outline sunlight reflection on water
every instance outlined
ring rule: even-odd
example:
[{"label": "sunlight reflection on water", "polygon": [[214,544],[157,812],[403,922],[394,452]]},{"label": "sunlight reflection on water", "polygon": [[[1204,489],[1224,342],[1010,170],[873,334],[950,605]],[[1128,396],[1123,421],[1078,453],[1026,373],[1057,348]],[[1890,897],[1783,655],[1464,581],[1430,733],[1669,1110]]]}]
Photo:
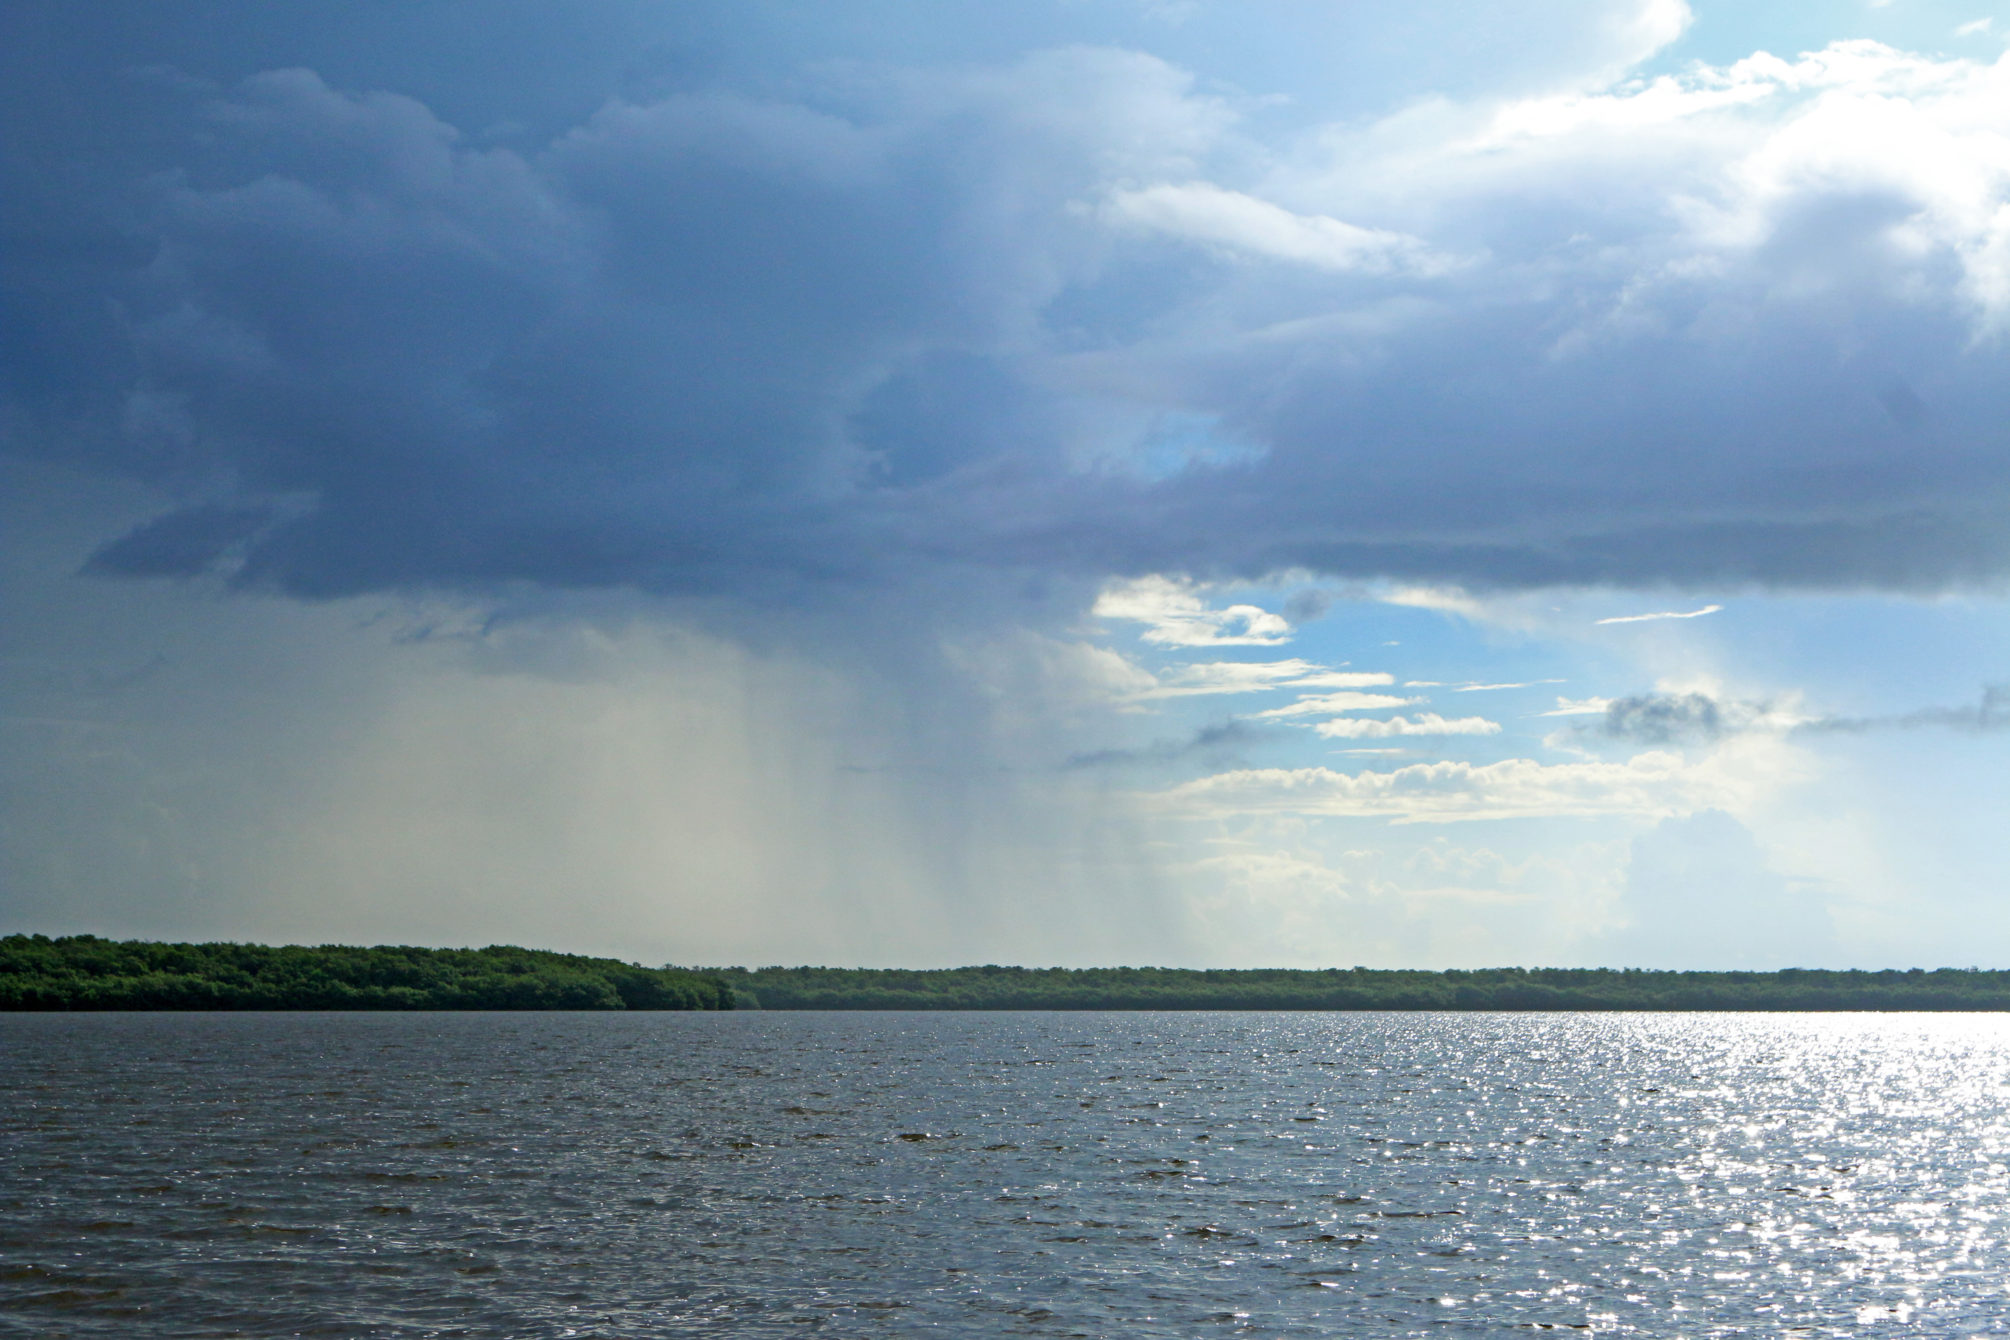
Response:
[{"label": "sunlight reflection on water", "polygon": [[726,1015],[133,1015],[0,1017],[0,1335],[492,1335],[1185,1335],[1486,1334],[1536,1326],[1650,1335],[2002,1334],[2010,1265],[2004,1230],[2010,1115],[2010,1018],[1983,1015],[777,1014]]}]

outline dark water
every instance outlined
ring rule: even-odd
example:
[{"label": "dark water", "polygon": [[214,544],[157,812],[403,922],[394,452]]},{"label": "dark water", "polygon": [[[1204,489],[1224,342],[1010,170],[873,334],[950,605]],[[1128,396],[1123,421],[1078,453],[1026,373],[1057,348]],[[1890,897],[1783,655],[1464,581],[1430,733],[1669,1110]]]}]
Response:
[{"label": "dark water", "polygon": [[1969,1335],[2010,1333],[2006,1144],[2010,1139],[2010,1021],[1996,1016],[1595,1016],[1005,1013],[1001,1014],[0,1016],[0,1336],[906,1336],[1484,1335],[1569,1327],[1645,1335]]}]

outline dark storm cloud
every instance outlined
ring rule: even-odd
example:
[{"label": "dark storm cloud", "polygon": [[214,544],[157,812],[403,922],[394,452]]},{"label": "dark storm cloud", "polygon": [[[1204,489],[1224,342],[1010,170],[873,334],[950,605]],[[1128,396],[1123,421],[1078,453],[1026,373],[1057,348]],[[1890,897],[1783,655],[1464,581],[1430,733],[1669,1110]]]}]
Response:
[{"label": "dark storm cloud", "polygon": [[[757,73],[709,10],[641,67],[599,63],[515,16],[460,53],[445,28],[356,11],[402,45],[375,59],[357,33],[304,44],[329,69],[269,68],[208,83],[165,60],[103,71],[23,21],[15,64],[44,63],[8,104],[5,446],[152,483],[183,505],[99,547],[91,571],[140,576],[228,570],[236,581],[306,595],[515,583],[773,598],[968,566],[1091,577],[1156,570],[1247,577],[1287,568],[1505,585],[1595,581],[1924,588],[1999,578],[2010,565],[2009,375],[1959,242],[1898,246],[1932,203],[1888,180],[1801,184],[1761,220],[1763,237],[1696,257],[1670,193],[1730,188],[1568,154],[1345,225],[1199,183],[1264,156],[1229,104],[1172,64],[1138,52],[1068,48],[952,66],[828,65],[799,50]],[[1158,425],[1180,415],[1217,425],[1231,462],[1164,469],[1146,459]],[[255,66],[288,54],[244,14],[221,8],[215,43]],[[518,120],[483,72],[524,85]]]},{"label": "dark storm cloud", "polygon": [[1971,705],[1929,707],[1906,713],[1882,716],[1826,718],[1803,725],[1800,729],[1817,733],[1857,734],[1881,730],[1946,729],[1970,733],[1981,733],[2010,729],[2010,683],[1986,686],[1978,702]]},{"label": "dark storm cloud", "polygon": [[2010,729],[2010,685],[1990,685],[1974,704],[1930,707],[1884,715],[1802,717],[1779,711],[1774,704],[1716,697],[1702,693],[1636,695],[1609,701],[1602,716],[1577,731],[1636,744],[1706,743],[1759,729],[1813,735],[1942,729],[1975,734]]},{"label": "dark storm cloud", "polygon": [[1640,695],[1612,700],[1597,728],[1608,737],[1643,743],[1706,742],[1746,728],[1761,716],[1764,710],[1746,703],[1722,702],[1701,692],[1676,695]]},{"label": "dark storm cloud", "polygon": [[232,549],[254,536],[271,518],[265,509],[196,504],[145,523],[95,551],[84,571],[100,575],[190,577],[210,570],[224,560]]},{"label": "dark storm cloud", "polygon": [[1211,770],[1242,766],[1246,751],[1254,746],[1283,737],[1287,733],[1261,728],[1239,720],[1204,726],[1188,738],[1158,740],[1146,746],[1135,748],[1111,748],[1075,754],[1066,761],[1065,767],[1070,770],[1146,765],[1164,766],[1197,760]]}]

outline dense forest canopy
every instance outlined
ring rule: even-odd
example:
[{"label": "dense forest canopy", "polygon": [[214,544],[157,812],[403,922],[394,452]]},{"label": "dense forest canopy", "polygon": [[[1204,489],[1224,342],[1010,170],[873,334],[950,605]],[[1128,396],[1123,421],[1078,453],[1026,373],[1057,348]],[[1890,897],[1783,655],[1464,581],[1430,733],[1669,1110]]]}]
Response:
[{"label": "dense forest canopy", "polygon": [[479,949],[167,943],[14,934],[0,939],[0,1010],[211,1009],[834,1009],[1613,1010],[2010,1010],[2010,972],[1985,970],[1676,972],[1625,969],[1321,970],[1066,969],[989,966],[931,970],[795,967],[680,969],[506,946]]},{"label": "dense forest canopy", "polygon": [[433,949],[404,946],[266,946],[230,943],[194,944],[107,940],[88,935],[60,937],[14,935],[0,938],[0,1010],[194,1009],[608,1009],[678,1010],[735,1008],[733,991],[716,977],[673,969],[652,969],[613,960],[502,946],[479,949]]}]

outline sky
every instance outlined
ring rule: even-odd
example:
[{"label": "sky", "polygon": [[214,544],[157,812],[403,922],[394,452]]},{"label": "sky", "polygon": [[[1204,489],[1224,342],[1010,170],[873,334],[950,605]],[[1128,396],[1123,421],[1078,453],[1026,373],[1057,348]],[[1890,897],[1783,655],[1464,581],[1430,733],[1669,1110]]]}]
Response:
[{"label": "sky", "polygon": [[1044,0],[977,8],[905,0],[188,2],[16,0],[0,30],[0,930],[209,940],[534,945],[659,963],[1721,968],[2010,966],[2010,3],[1974,0],[1754,4],[1563,0],[1368,6],[1304,0]]}]

